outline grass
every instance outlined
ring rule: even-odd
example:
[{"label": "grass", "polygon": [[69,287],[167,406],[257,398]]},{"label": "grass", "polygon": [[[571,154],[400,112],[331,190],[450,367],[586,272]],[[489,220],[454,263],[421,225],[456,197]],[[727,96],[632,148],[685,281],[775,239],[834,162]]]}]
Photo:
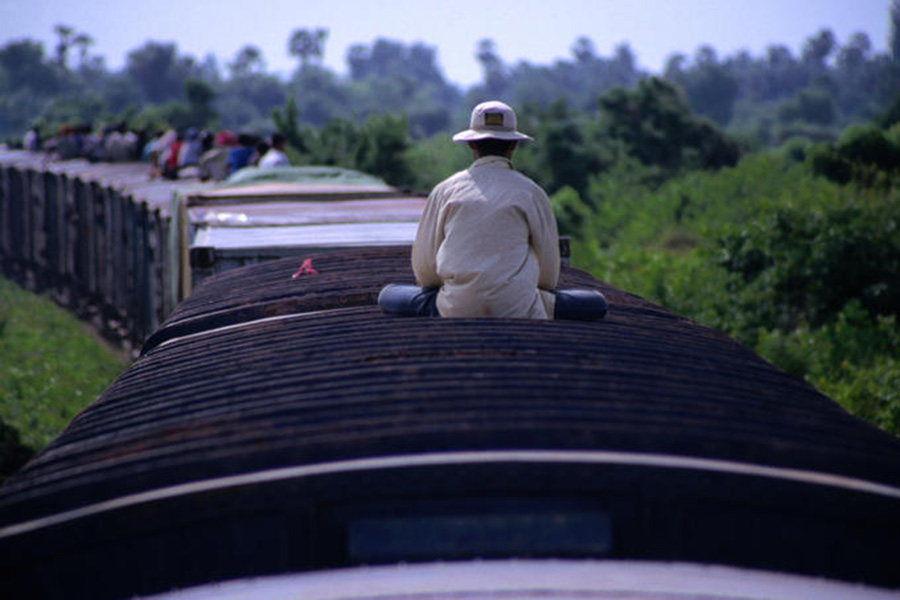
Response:
[{"label": "grass", "polygon": [[0,278],[0,424],[17,431],[20,442],[34,451],[38,451],[63,430],[70,420],[94,400],[128,364],[127,358],[101,342],[73,315],[58,306],[49,298],[29,293],[8,280]]}]

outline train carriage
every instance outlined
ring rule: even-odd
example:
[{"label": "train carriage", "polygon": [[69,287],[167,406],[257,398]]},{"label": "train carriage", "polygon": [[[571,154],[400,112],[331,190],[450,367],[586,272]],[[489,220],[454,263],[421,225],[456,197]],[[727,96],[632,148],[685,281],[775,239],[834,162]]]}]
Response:
[{"label": "train carriage", "polygon": [[315,166],[269,169],[244,169],[221,185],[185,191],[175,199],[177,217],[181,222],[178,245],[182,252],[178,270],[181,274],[181,299],[187,296],[194,285],[205,277],[241,266],[297,254],[363,247],[408,246],[414,238],[417,223],[424,206],[424,197],[399,190],[374,177],[344,168]]},{"label": "train carriage", "polygon": [[12,597],[173,598],[473,598],[900,598],[900,441],[860,421],[802,381],[775,368],[727,337],[565,265],[560,285],[600,289],[611,303],[608,316],[596,322],[388,317],[374,305],[378,290],[388,282],[412,282],[408,245],[374,245],[317,252],[294,248],[291,255],[205,277],[144,341],[141,356],[47,448],[0,489],[0,587]]},{"label": "train carriage", "polygon": [[321,166],[268,169],[247,168],[221,183],[198,181],[195,169],[187,169],[177,181],[155,178],[149,164],[96,163],[84,160],[50,161],[45,155],[0,149],[0,271],[32,290],[49,292],[57,301],[93,323],[104,334],[137,349],[202,278],[236,267],[288,256],[351,248],[403,246],[411,244],[425,200],[421,195],[391,187],[378,178],[349,169]]}]

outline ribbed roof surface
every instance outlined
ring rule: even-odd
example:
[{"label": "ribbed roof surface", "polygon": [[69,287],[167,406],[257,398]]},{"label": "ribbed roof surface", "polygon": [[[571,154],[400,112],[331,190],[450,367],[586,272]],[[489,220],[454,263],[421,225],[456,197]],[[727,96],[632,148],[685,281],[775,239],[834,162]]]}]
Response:
[{"label": "ribbed roof surface", "polygon": [[146,353],[20,475],[1,490],[0,505],[31,516],[40,512],[39,496],[60,505],[65,494],[103,479],[103,496],[209,476],[304,462],[413,451],[485,448],[566,448],[666,452],[844,474],[900,485],[900,442],[859,421],[801,381],[780,372],[728,338],[633,296],[603,285],[576,270],[564,269],[563,286],[595,286],[606,293],[612,307],[606,319],[594,323],[511,320],[402,319],[385,316],[372,304],[379,288],[388,282],[411,279],[405,250],[389,250],[317,255],[312,261],[319,274],[291,278],[301,260],[286,259],[226,273],[202,284],[148,342]]},{"label": "ribbed roof surface", "polygon": [[[240,497],[200,506],[200,495],[172,514],[199,517],[225,504],[244,516],[228,523],[243,523],[266,506],[307,512],[282,517],[322,525],[322,511],[370,497],[396,497],[406,485],[442,497],[471,487],[483,493],[565,494],[625,503],[627,518],[614,517],[616,556],[645,556],[795,567],[804,572],[824,573],[821,556],[835,556],[834,572],[856,578],[868,568],[877,582],[900,580],[883,566],[891,561],[884,545],[899,533],[900,442],[854,418],[800,380],[784,374],[727,337],[566,267],[560,287],[595,287],[607,294],[611,312],[599,322],[393,318],[380,313],[373,300],[385,283],[412,281],[407,248],[320,254],[310,258],[317,273],[292,277],[306,256],[231,271],[204,281],[147,343],[144,354],[51,445],[0,490],[0,528],[133,494],[218,478],[379,457],[498,451],[608,452],[632,456],[679,457],[775,469],[781,473],[843,478],[890,491],[873,494],[875,505],[854,496],[855,484],[811,489],[798,496],[784,480],[760,489],[760,478],[746,477],[746,484],[676,468],[662,472],[564,467],[490,471],[460,468],[449,479],[423,467],[414,484],[399,473],[354,483],[341,479],[325,492],[295,487],[253,495],[245,485]],[[278,572],[293,565],[347,564],[316,545],[310,555],[267,547],[265,565],[243,573]],[[692,528],[688,524],[724,501],[737,504],[737,511]],[[685,554],[650,547],[665,538],[700,547]],[[825,523],[845,513],[849,521],[824,528],[803,514],[811,501]],[[822,537],[844,554],[821,550],[815,559],[802,554]],[[732,527],[741,528],[740,540],[701,542]],[[164,518],[150,508],[115,526]],[[785,502],[789,528],[768,519]],[[621,539],[621,529],[634,526],[645,532]],[[16,553],[13,537],[4,546],[9,557]],[[281,567],[271,561],[292,555]],[[266,521],[275,533],[285,526]],[[748,506],[764,502],[761,514]],[[255,524],[240,535],[261,531]],[[679,514],[665,521],[667,509]]]}]

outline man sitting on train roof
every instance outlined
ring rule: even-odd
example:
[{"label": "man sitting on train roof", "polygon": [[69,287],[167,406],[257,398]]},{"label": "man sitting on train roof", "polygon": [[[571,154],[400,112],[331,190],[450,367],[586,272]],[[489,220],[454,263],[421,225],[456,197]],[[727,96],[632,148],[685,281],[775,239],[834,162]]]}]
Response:
[{"label": "man sitting on train roof", "polygon": [[469,129],[454,135],[453,141],[468,144],[475,159],[469,168],[453,175],[436,186],[429,196],[419,224],[412,252],[412,265],[417,285],[390,284],[379,293],[378,303],[385,313],[403,316],[420,316],[558,319],[600,319],[606,314],[607,304],[602,294],[594,290],[556,290],[560,268],[559,242],[556,222],[546,193],[533,181],[514,169],[511,159],[518,142],[533,139],[517,130],[517,118],[512,108],[502,102],[490,101],[478,105],[472,111]]},{"label": "man sitting on train roof", "polygon": [[278,131],[271,136],[270,140],[271,144],[268,150],[261,158],[258,165],[261,168],[266,168],[289,167],[290,163],[289,159],[286,153],[286,137]]}]

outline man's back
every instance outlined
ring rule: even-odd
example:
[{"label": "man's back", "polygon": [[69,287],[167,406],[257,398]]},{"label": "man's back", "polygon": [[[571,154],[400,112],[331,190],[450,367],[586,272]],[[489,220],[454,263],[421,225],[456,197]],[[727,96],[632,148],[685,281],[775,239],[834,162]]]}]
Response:
[{"label": "man's back", "polygon": [[557,225],[547,195],[537,184],[513,169],[511,159],[518,143],[534,139],[517,130],[517,118],[512,108],[498,100],[478,104],[472,111],[469,128],[454,135],[452,141],[468,144],[475,160],[467,170],[458,173],[437,185],[430,195],[421,219],[412,251],[412,264],[418,285],[389,284],[380,291],[377,302],[384,312],[393,315],[427,317],[561,318],[587,320],[603,318],[607,309],[606,299],[596,290],[556,290],[560,267]]},{"label": "man's back", "polygon": [[470,168],[451,177],[437,186],[430,196],[413,249],[413,267],[420,285],[441,287],[437,300],[437,308],[443,316],[476,317],[547,318],[552,314],[552,294],[539,294],[538,287],[548,291],[555,287],[559,271],[558,239],[555,220],[545,193],[528,178],[514,170],[509,160],[498,155],[477,159]]}]

